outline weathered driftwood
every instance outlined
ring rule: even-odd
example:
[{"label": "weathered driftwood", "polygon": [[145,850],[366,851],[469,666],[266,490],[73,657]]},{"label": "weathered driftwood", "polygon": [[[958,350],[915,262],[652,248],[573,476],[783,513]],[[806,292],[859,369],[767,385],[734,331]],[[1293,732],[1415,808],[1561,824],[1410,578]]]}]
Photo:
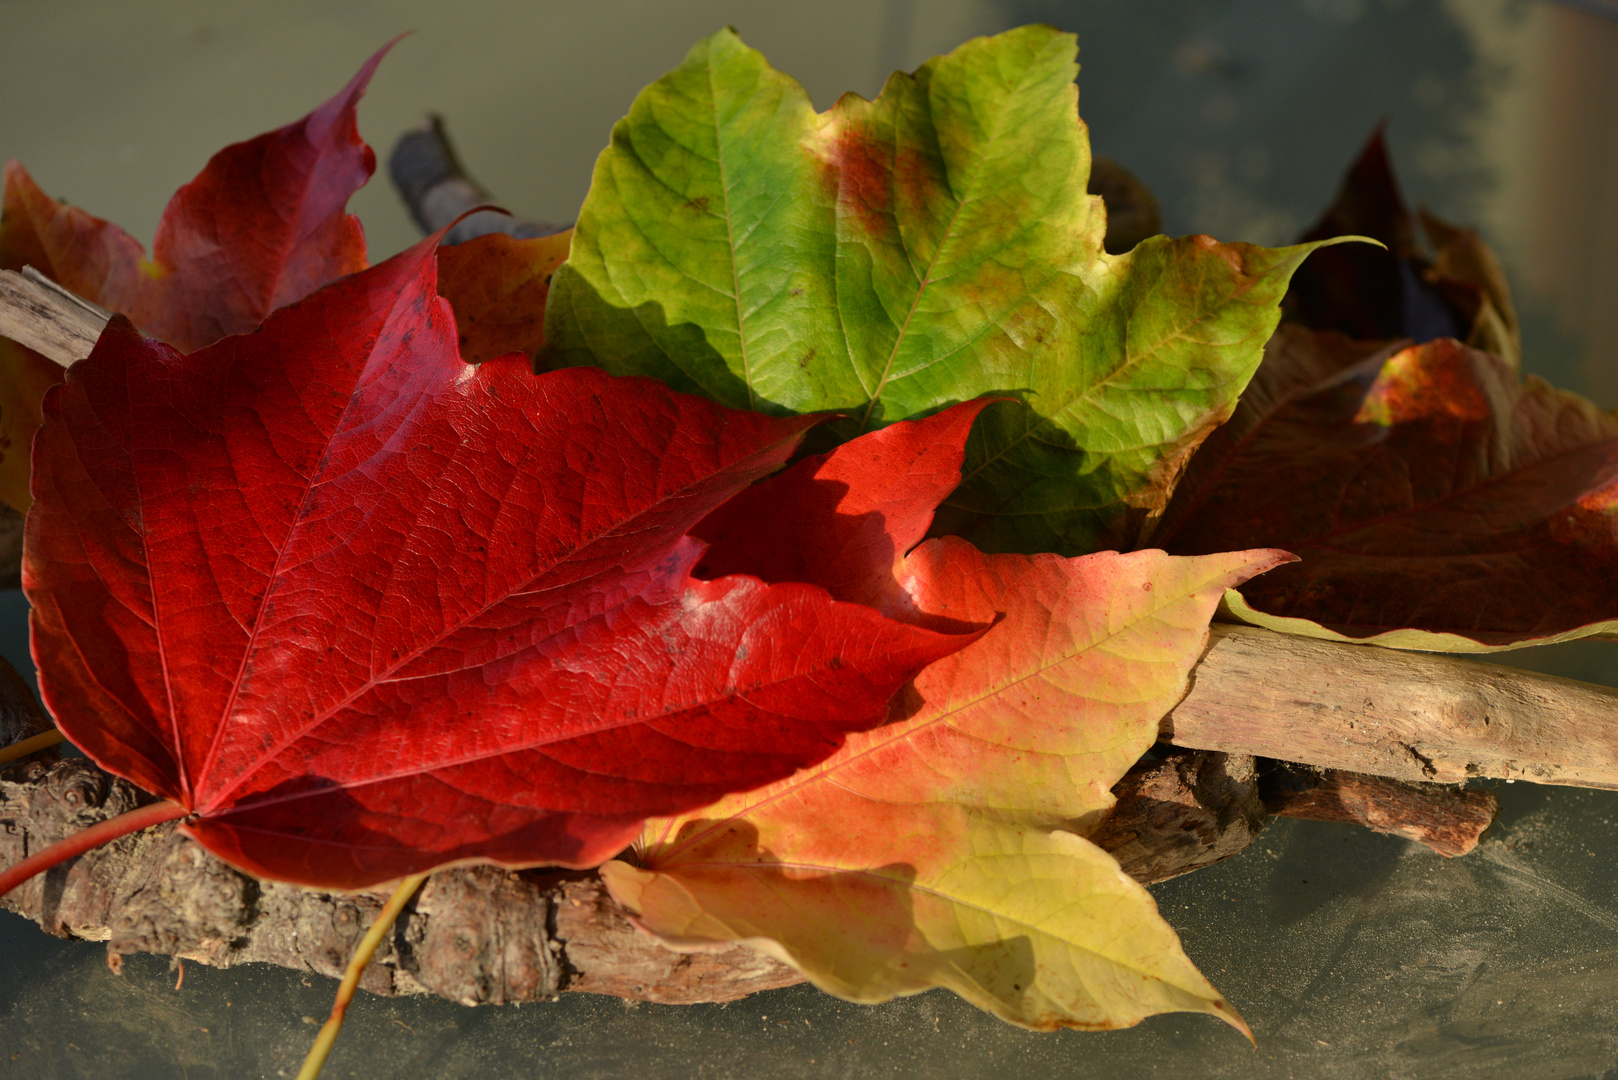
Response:
[{"label": "weathered driftwood", "polygon": [[38,273],[26,269],[22,272],[0,269],[0,335],[11,339],[65,366],[88,354],[110,316],[108,312],[64,289]]},{"label": "weathered driftwood", "polygon": [[1470,660],[1313,640],[1250,627],[1215,625],[1210,647],[1193,672],[1190,693],[1162,722],[1161,736],[1174,745],[1267,757],[1404,780],[1457,784],[1480,776],[1599,788],[1618,788],[1618,690]]}]

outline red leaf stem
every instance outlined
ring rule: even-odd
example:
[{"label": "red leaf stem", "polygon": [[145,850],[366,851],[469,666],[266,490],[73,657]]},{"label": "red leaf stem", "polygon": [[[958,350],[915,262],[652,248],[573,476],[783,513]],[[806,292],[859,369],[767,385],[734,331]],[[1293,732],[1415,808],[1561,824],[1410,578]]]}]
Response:
[{"label": "red leaf stem", "polygon": [[31,878],[102,844],[149,827],[186,816],[188,810],[174,802],[163,800],[132,810],[97,823],[55,843],[0,872],[0,897]]}]

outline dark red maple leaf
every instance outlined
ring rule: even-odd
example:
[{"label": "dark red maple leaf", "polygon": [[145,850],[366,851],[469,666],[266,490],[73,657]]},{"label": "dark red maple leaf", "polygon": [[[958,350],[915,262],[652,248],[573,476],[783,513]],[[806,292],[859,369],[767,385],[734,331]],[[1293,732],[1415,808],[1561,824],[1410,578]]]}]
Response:
[{"label": "dark red maple leaf", "polygon": [[1613,631],[1618,616],[1618,418],[1534,378],[1523,381],[1505,360],[1446,339],[1400,349],[1286,325],[1271,342],[1264,361],[1231,420],[1210,437],[1187,471],[1154,539],[1172,553],[1197,554],[1264,545],[1284,546],[1302,558],[1241,587],[1246,602],[1265,615],[1305,619],[1355,639],[1411,630],[1460,635],[1461,641],[1411,640],[1412,647],[1443,649],[1518,645],[1548,638]]},{"label": "dark red maple leaf", "polygon": [[1314,226],[1300,238],[1303,242],[1346,235],[1368,236],[1386,245],[1346,244],[1316,252],[1292,278],[1284,306],[1288,313],[1312,328],[1337,330],[1359,339],[1465,337],[1468,322],[1441,290],[1424,280],[1422,271],[1429,266],[1418,241],[1416,225],[1401,195],[1380,125],[1371,135],[1347,173],[1333,203]]},{"label": "dark red maple leaf", "polygon": [[220,856],[255,873],[323,887],[356,887],[459,860],[592,866],[626,846],[645,817],[679,811],[782,777],[835,751],[844,734],[879,722],[892,693],[922,667],[976,639],[909,626],[805,584],[772,584],[739,575],[699,582],[688,573],[703,549],[686,531],[737,491],[783,463],[815,420],[740,413],[642,380],[574,368],[536,377],[517,355],[472,367],[459,360],[449,305],[436,297],[432,240],[272,315],[261,330],[184,356],[115,319],[91,354],[47,398],[35,464],[24,573],[43,696],[66,734],[103,766],[177,803],[187,831]]},{"label": "dark red maple leaf", "polygon": [[1349,169],[1332,206],[1300,240],[1306,242],[1346,235],[1366,236],[1381,242],[1385,247],[1362,244],[1337,245],[1317,251],[1293,276],[1284,305],[1287,317],[1318,330],[1335,330],[1365,341],[1412,337],[1417,343],[1451,336],[1520,364],[1521,336],[1502,265],[1475,231],[1451,225],[1424,210],[1414,215],[1405,206],[1380,125]]}]

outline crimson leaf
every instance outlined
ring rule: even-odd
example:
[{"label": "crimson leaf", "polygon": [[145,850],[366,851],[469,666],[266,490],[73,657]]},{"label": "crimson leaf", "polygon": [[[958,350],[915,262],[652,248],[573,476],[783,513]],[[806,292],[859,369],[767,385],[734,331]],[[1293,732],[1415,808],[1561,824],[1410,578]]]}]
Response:
[{"label": "crimson leaf", "polygon": [[686,531],[735,492],[783,463],[815,419],[769,419],[677,394],[653,382],[580,369],[534,377],[519,357],[463,364],[448,303],[437,299],[432,240],[273,315],[260,331],[184,355],[115,319],[92,354],[47,395],[37,448],[24,572],[43,696],[65,733],[101,764],[188,809],[187,831],[216,853],[255,873],[323,887],[356,887],[459,860],[594,865],[624,847],[647,816],[688,809],[786,775],[835,751],[845,732],[876,724],[893,692],[923,666],[975,639],[907,626],[808,586],[733,576],[703,583],[688,575],[702,548]]}]

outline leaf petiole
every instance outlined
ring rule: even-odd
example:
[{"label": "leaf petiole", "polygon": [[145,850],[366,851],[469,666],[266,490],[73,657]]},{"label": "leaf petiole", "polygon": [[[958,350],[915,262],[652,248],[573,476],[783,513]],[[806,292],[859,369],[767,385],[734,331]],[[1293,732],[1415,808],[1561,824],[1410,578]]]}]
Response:
[{"label": "leaf petiole", "polygon": [[0,767],[4,767],[14,761],[39,751],[64,742],[66,737],[57,729],[52,729],[4,747],[0,747]]},{"label": "leaf petiole", "polygon": [[186,808],[178,804],[165,800],[143,806],[97,823],[49,846],[0,872],[0,897],[34,876],[112,840],[161,823],[185,817],[188,813]]},{"label": "leaf petiole", "polygon": [[356,949],[340,984],[328,1019],[322,1027],[298,1075],[296,1080],[316,1080],[343,1024],[347,1008],[353,997],[360,979],[379,945],[404,907],[418,891],[428,874],[422,873],[403,878]]}]

